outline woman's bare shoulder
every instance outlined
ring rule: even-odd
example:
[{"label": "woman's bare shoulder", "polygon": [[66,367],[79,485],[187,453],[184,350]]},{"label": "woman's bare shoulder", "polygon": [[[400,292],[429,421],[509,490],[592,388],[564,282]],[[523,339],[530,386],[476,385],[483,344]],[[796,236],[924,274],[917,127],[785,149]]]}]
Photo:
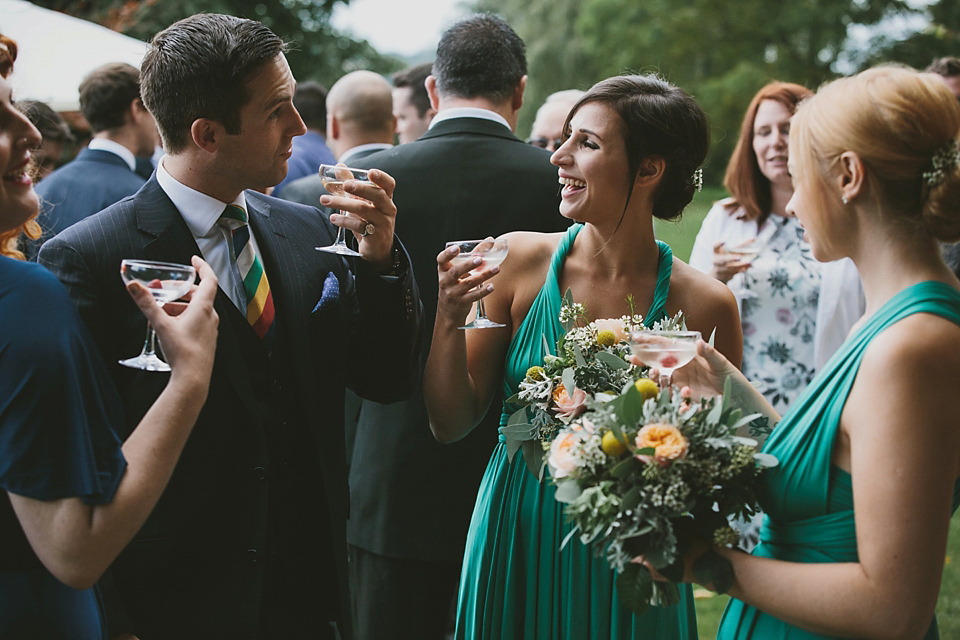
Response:
[{"label": "woman's bare shoulder", "polygon": [[736,311],[737,307],[735,298],[727,285],[706,274],[692,267],[678,258],[674,258],[670,289],[670,298],[681,303],[680,308],[688,315],[695,313],[725,312]]},{"label": "woman's bare shoulder", "polygon": [[[508,240],[509,249],[506,261],[515,268],[520,268],[541,263],[550,259],[564,233],[543,233],[518,231],[508,233],[501,237]],[[507,263],[502,270],[507,271]]]}]

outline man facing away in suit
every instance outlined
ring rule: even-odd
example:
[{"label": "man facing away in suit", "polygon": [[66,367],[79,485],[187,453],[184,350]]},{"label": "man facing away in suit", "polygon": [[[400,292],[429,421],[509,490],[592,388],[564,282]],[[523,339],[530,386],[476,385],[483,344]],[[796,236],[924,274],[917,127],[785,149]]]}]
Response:
[{"label": "man facing away in suit", "polygon": [[[344,189],[358,198],[325,196],[324,204],[350,213],[327,218],[318,210],[256,193],[282,180],[293,139],[306,129],[292,102],[295,82],[285,58],[283,41],[259,22],[215,14],[197,14],[160,31],[151,41],[141,69],[144,102],[157,119],[167,154],[141,191],[68,229],[44,245],[39,259],[65,283],[108,364],[138,352],[146,327],[125,295],[118,271],[122,258],[183,262],[201,253],[221,278],[215,306],[221,320],[209,397],[163,496],[137,537],[115,562],[102,585],[111,637],[137,636],[140,640],[350,638],[345,525],[349,510],[343,427],[344,385],[363,396],[387,403],[404,399],[420,369],[421,309],[406,252],[394,236],[393,179],[382,171],[371,172],[370,183],[349,181]],[[111,370],[133,426],[159,393],[167,374],[130,369],[114,364]],[[336,224],[349,230],[361,257],[350,261],[315,249],[333,243]]]},{"label": "man facing away in suit", "polygon": [[153,153],[157,138],[157,129],[154,119],[141,101],[138,69],[126,63],[109,63],[94,70],[84,78],[79,87],[80,110],[90,126],[93,136],[88,146],[72,161],[55,170],[35,187],[41,202],[39,223],[45,234],[30,252],[34,257],[39,244],[73,224],[134,193],[144,184],[146,178],[136,172],[138,156],[149,156]]},{"label": "man facing away in suit", "polygon": [[[425,305],[427,341],[432,330],[437,298],[437,257],[446,241],[479,239],[515,230],[560,231],[568,224],[558,213],[559,189],[557,174],[546,151],[526,144],[513,134],[526,83],[525,44],[503,20],[490,15],[476,15],[451,26],[441,37],[427,88],[436,113],[429,130],[414,141],[364,158],[358,164],[400,174],[394,196],[399,211],[397,232],[408,248]],[[363,401],[350,471],[351,515],[348,527],[358,640],[414,638],[430,640],[442,638],[457,585],[468,525],[480,480],[498,436],[499,401],[494,403],[485,421],[460,442],[442,446],[431,436],[419,377],[413,398],[392,406]]]},{"label": "man facing away in suit", "polygon": [[[344,75],[333,85],[327,95],[326,110],[327,114],[326,131],[327,141],[338,162],[352,167],[352,162],[376,152],[392,147],[395,120],[392,110],[391,86],[383,77],[371,71],[359,70]],[[280,198],[316,207],[321,196],[328,192],[323,187],[318,173],[314,171],[312,175],[301,178],[290,183],[277,194]]]}]

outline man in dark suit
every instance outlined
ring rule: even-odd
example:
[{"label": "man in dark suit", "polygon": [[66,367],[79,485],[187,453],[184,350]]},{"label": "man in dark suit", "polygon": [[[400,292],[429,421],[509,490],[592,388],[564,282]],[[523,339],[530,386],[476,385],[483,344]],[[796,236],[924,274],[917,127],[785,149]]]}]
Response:
[{"label": "man in dark suit", "polygon": [[[221,288],[214,303],[221,321],[209,398],[161,500],[139,534],[113,565],[105,592],[111,636],[130,633],[143,640],[318,638],[349,638],[345,524],[349,512],[342,422],[344,385],[383,403],[407,397],[411,379],[419,374],[422,312],[406,254],[394,235],[393,179],[374,171],[370,183],[349,182],[345,189],[359,198],[326,196],[324,203],[351,214],[333,216],[333,223],[352,231],[362,257],[352,263],[314,248],[333,243],[335,227],[317,210],[252,192],[276,184],[284,175],[292,139],[306,130],[293,104],[294,80],[284,56],[284,42],[259,22],[203,13],[172,25],[153,38],[141,68],[144,102],[157,119],[167,152],[154,175],[137,194],[66,230],[43,247],[39,259],[67,285],[106,360],[111,363],[137,352],[146,327],[125,295],[118,271],[122,257],[186,263],[192,254],[203,254],[217,273]],[[166,375],[112,367],[132,427],[159,393]]]},{"label": "man in dark suit", "polygon": [[[431,76],[425,82],[437,112],[428,131],[415,141],[370,156],[358,163],[360,167],[376,167],[399,176],[394,196],[399,211],[397,232],[407,246],[423,295],[428,345],[437,302],[437,257],[446,241],[476,239],[516,230],[561,231],[568,223],[559,214],[559,179],[546,151],[527,145],[513,134],[527,79],[524,43],[504,21],[490,15],[477,15],[454,25],[441,37]],[[496,443],[500,402],[494,402],[484,422],[461,442],[441,446],[431,435],[419,377],[415,394],[409,401],[391,406],[365,401],[361,409],[350,477],[352,513],[348,526],[358,639],[442,638],[451,600],[455,593],[469,520],[484,468]]]},{"label": "man in dark suit", "polygon": [[[382,76],[370,71],[360,70],[346,74],[333,85],[327,95],[327,106],[326,139],[338,162],[351,166],[355,162],[365,157],[393,146],[394,130],[396,121],[392,111],[391,87]],[[327,193],[318,174],[315,170],[311,175],[294,180],[277,193],[278,197],[316,207],[321,196]]]},{"label": "man in dark suit", "polygon": [[[110,63],[97,68],[85,77],[78,88],[81,110],[93,133],[93,138],[74,160],[54,171],[35,187],[41,202],[41,212],[38,221],[44,232],[40,243],[79,221],[136,192],[148,178],[137,173],[137,156],[151,156],[157,140],[157,128],[153,117],[144,106],[140,96],[139,71],[133,66],[123,63]],[[30,253],[35,254],[38,242]]]}]

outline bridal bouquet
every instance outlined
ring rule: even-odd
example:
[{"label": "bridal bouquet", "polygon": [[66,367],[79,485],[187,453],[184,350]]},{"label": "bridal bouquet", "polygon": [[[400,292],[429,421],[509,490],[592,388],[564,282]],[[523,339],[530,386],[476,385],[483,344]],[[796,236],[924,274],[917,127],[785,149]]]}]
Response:
[{"label": "bridal bouquet", "polygon": [[545,453],[558,433],[586,410],[588,403],[598,396],[612,397],[642,376],[647,370],[628,363],[630,353],[629,338],[631,332],[647,328],[676,330],[685,328],[682,313],[645,328],[642,316],[635,314],[632,298],[628,298],[629,314],[620,318],[586,321],[584,305],[574,302],[570,290],[565,293],[559,319],[566,332],[557,341],[556,355],[547,355],[541,365],[531,367],[519,385],[518,393],[507,400],[507,404],[518,407],[501,431],[505,438],[509,460],[521,449],[529,470],[542,479]]},{"label": "bridal bouquet", "polygon": [[[651,604],[666,605],[678,602],[679,592],[674,582],[654,582],[644,561],[669,580],[678,582],[683,575],[685,554],[692,544],[732,545],[738,536],[728,523],[729,516],[751,516],[756,510],[755,490],[763,470],[778,463],[772,456],[755,452],[756,442],[736,435],[736,430],[751,423],[758,415],[742,416],[740,410],[727,406],[728,388],[722,396],[695,401],[674,390],[672,394],[658,389],[651,380],[642,379],[626,385],[619,394],[597,394],[586,401],[585,411],[559,429],[549,446],[548,466],[557,489],[555,499],[566,504],[565,511],[574,526],[564,545],[575,535],[604,555],[618,574],[617,585],[621,600],[639,615]],[[712,584],[722,593],[732,584],[732,569],[726,559],[711,550],[696,560],[693,569],[698,580]]]}]

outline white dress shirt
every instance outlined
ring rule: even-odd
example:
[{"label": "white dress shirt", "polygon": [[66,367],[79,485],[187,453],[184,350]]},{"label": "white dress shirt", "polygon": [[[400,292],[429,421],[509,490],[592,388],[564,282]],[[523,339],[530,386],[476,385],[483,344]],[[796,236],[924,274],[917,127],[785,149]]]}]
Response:
[{"label": "white dress shirt", "polygon": [[136,168],[136,159],[132,151],[126,147],[114,141],[103,138],[92,138],[86,147],[92,150],[101,150],[111,152],[123,159],[133,172]]},{"label": "white dress shirt", "polygon": [[[230,244],[233,240],[230,231],[217,223],[227,204],[234,204],[247,210],[243,191],[232,203],[225,203],[182,184],[167,172],[162,160],[157,167],[156,174],[159,185],[171,200],[186,223],[200,250],[203,258],[211,267],[219,279],[219,286],[226,293],[241,312],[246,314],[246,296],[236,263],[231,260]],[[257,255],[261,255],[257,246],[254,234],[251,227],[250,240]]]},{"label": "white dress shirt", "polygon": [[505,118],[499,114],[490,110],[474,107],[454,107],[456,108],[443,109],[436,114],[427,128],[432,129],[437,123],[448,119],[469,117],[474,118],[478,118],[497,122],[510,129],[509,125]]}]

